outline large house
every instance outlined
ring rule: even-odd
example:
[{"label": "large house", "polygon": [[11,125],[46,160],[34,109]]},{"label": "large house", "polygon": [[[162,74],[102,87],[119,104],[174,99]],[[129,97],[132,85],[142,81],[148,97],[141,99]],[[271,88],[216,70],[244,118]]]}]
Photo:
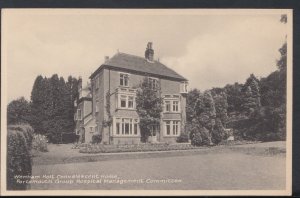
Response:
[{"label": "large house", "polygon": [[[106,57],[104,63],[90,76],[91,84],[91,90],[92,124],[87,127],[91,127],[95,123],[95,128],[89,132],[85,131],[85,142],[91,141],[91,134],[100,133],[102,136],[102,144],[137,144],[141,142],[141,134],[139,124],[139,117],[136,108],[136,96],[137,88],[144,79],[148,78],[150,84],[153,89],[160,88],[160,92],[164,102],[164,109],[161,116],[160,124],[156,126],[150,126],[153,133],[152,141],[173,143],[181,133],[185,131],[186,115],[186,97],[188,80],[183,77],[157,60],[154,60],[154,52],[151,42],[148,42],[144,57],[117,52],[112,58]],[[113,120],[110,125],[104,124],[109,120]]]}]

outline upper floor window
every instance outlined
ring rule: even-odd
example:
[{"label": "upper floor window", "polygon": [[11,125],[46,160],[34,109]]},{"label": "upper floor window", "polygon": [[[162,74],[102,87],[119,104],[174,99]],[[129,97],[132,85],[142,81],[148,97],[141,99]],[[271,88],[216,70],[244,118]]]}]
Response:
[{"label": "upper floor window", "polygon": [[129,86],[129,74],[121,73],[120,74],[120,85],[123,86]]},{"label": "upper floor window", "polygon": [[188,91],[188,83],[186,80],[184,83],[183,81],[180,85],[180,92],[183,93],[187,93]]},{"label": "upper floor window", "polygon": [[180,104],[179,97],[178,97],[172,96],[174,97],[165,97],[164,100],[164,112],[172,112],[176,113],[180,112]]},{"label": "upper floor window", "polygon": [[155,89],[154,90],[158,88],[158,79],[150,77],[149,76],[148,81],[149,85],[151,89]]},{"label": "upper floor window", "polygon": [[118,107],[124,109],[134,109],[135,107],[135,97],[131,95],[118,95]]},{"label": "upper floor window", "polygon": [[95,107],[95,112],[98,112],[99,110],[99,101],[97,99]]},{"label": "upper floor window", "polygon": [[82,120],[82,116],[81,109],[77,109],[77,114],[76,112],[77,118],[77,120]]},{"label": "upper floor window", "polygon": [[99,77],[97,76],[95,80],[95,88],[98,89],[99,87]]}]

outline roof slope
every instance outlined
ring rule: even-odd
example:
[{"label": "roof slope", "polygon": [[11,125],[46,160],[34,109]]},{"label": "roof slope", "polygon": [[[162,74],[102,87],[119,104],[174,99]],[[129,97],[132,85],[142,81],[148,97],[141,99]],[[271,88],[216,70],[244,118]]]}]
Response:
[{"label": "roof slope", "polygon": [[123,69],[136,71],[161,76],[169,77],[184,81],[188,80],[163,64],[157,61],[150,62],[145,59],[145,58],[133,55],[122,53],[117,53],[111,58],[107,61],[91,75],[91,78],[96,75],[103,65],[104,66],[108,66],[115,67]]}]

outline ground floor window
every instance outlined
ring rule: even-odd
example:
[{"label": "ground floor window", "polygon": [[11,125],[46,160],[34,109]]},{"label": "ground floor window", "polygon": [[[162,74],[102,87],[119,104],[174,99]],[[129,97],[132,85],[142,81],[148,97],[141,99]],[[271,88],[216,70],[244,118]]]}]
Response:
[{"label": "ground floor window", "polygon": [[139,123],[138,119],[130,118],[115,118],[115,129],[114,131],[115,135],[120,136],[137,136],[138,134],[139,129],[137,128],[139,127],[138,124]]},{"label": "ground floor window", "polygon": [[166,120],[164,121],[165,131],[165,136],[179,136],[180,132],[180,121],[178,120]]}]

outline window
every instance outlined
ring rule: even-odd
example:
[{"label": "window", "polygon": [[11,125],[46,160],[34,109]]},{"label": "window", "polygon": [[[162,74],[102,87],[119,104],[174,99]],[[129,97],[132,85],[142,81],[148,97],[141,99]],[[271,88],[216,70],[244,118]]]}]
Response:
[{"label": "window", "polygon": [[94,127],[90,127],[90,133],[93,133],[94,131],[94,129],[93,131]]},{"label": "window", "polygon": [[151,89],[155,89],[154,90],[158,88],[158,79],[149,77],[148,80],[149,85]]},{"label": "window", "polygon": [[132,96],[128,96],[128,108],[132,108],[131,109],[133,108],[134,97]]},{"label": "window", "polygon": [[77,120],[82,120],[81,109],[77,109]]},{"label": "window", "polygon": [[95,112],[98,112],[99,110],[99,101],[96,101]]},{"label": "window", "polygon": [[174,96],[166,98],[165,96],[164,101],[164,112],[168,112],[179,113],[180,111],[180,106],[179,97],[175,95]]},{"label": "window", "polygon": [[95,80],[95,88],[98,89],[99,87],[99,77],[97,76]]},{"label": "window", "polygon": [[170,125],[171,122],[170,121],[166,121],[165,123],[166,127],[166,135],[170,135],[171,131],[171,126],[170,128],[171,124]]},{"label": "window", "polygon": [[120,73],[120,85],[123,86],[129,86],[129,75],[128,74]]},{"label": "window", "polygon": [[165,101],[165,110],[166,112],[170,112],[171,110],[171,101]]},{"label": "window", "polygon": [[179,109],[178,108],[179,101],[173,101],[173,112],[178,112]]},{"label": "window", "polygon": [[178,120],[166,120],[165,122],[164,120],[165,126],[165,135],[168,136],[179,136],[180,134],[180,121]]},{"label": "window", "polygon": [[179,121],[173,121],[173,133],[174,135],[178,135],[179,129]]},{"label": "window", "polygon": [[188,91],[188,83],[186,80],[184,83],[183,81],[180,85],[180,92],[183,93],[187,93]]},{"label": "window", "polygon": [[76,130],[76,135],[79,135],[80,134],[80,130]]},{"label": "window", "polygon": [[123,109],[134,109],[135,107],[135,97],[131,95],[118,95],[119,97],[119,104],[118,106]]},{"label": "window", "polygon": [[120,98],[121,104],[120,102],[120,107],[125,108],[126,108],[126,102],[127,104],[126,100],[127,102],[127,96],[121,95],[121,100]]},{"label": "window", "polygon": [[115,118],[115,135],[120,136],[134,136],[138,135],[138,119],[126,118]]}]

